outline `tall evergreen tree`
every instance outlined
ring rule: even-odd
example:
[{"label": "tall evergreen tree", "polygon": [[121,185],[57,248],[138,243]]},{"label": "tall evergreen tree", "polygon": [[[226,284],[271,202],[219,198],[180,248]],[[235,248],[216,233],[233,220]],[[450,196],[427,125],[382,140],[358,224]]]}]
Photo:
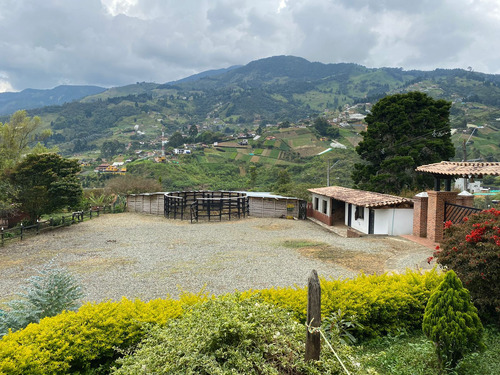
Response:
[{"label": "tall evergreen tree", "polygon": [[447,160],[454,156],[454,148],[451,139],[449,115],[451,103],[444,100],[435,100],[426,94],[418,92],[405,93],[388,96],[382,99],[373,106],[372,111],[366,118],[368,126],[366,132],[362,132],[363,138],[355,150],[365,162],[356,164],[352,177],[355,184],[362,189],[386,193],[398,193],[404,189],[421,189],[431,186],[432,180],[427,176],[417,174],[414,169],[418,166]]}]

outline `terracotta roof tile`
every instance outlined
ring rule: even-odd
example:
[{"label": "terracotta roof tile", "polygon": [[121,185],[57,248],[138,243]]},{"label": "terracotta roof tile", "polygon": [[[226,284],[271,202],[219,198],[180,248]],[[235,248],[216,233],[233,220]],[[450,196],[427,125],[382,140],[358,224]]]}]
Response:
[{"label": "terracotta roof tile", "polygon": [[481,177],[485,175],[489,175],[500,176],[500,163],[496,162],[455,162],[443,161],[443,162],[425,165],[417,167],[415,171],[437,175],[461,177]]},{"label": "terracotta roof tile", "polygon": [[320,195],[328,196],[332,198],[359,206],[368,207],[395,206],[404,203],[409,203],[413,204],[413,200],[406,198],[391,195],[348,188],[336,186],[308,189],[311,192]]}]

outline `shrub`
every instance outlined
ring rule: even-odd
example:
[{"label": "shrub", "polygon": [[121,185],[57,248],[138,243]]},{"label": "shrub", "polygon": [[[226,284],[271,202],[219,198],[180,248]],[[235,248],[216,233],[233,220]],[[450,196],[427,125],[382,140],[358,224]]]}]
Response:
[{"label": "shrub", "polygon": [[[256,296],[242,301],[238,295],[231,295],[199,305],[181,318],[172,321],[164,327],[154,327],[135,353],[118,361],[123,366],[115,370],[114,374],[160,373],[165,374],[335,374],[343,373],[339,364],[334,361],[333,356],[325,350],[320,361],[304,362],[306,328],[291,318],[290,314],[285,311],[263,303]],[[341,345],[339,351],[346,358],[350,350]],[[356,373],[356,368],[350,363],[351,373]]]},{"label": "shrub", "polygon": [[445,224],[445,239],[441,245],[441,249],[434,254],[438,263],[447,268],[454,270],[471,294],[472,300],[479,310],[483,318],[500,320],[500,210],[491,209],[471,216],[461,224],[453,225],[449,222]]},{"label": "shrub", "polygon": [[[390,333],[395,334],[405,330],[413,330],[421,328],[422,318],[430,293],[442,282],[443,276],[438,270],[434,269],[423,274],[417,271],[407,270],[406,274],[360,275],[354,279],[336,280],[321,279],[322,297],[322,319],[329,317],[340,309],[345,317],[356,317],[357,324],[352,331],[357,338],[365,338],[374,337]],[[303,288],[274,288],[263,290],[252,290],[244,292],[243,296],[258,294],[265,301],[293,312],[294,316],[302,323],[306,322],[307,304],[307,290]]]},{"label": "shrub", "polygon": [[443,281],[431,296],[426,307],[422,327],[424,332],[427,337],[434,342],[437,356],[441,367],[455,368],[459,361],[466,353],[485,348],[482,342],[483,327],[477,314],[477,310],[470,301],[470,294],[463,286],[460,280],[453,271],[447,272]]},{"label": "shrub", "polygon": [[78,312],[66,311],[54,317],[42,319],[39,324],[31,324],[23,330],[6,335],[0,342],[0,374],[63,374],[88,370],[92,368],[107,367],[120,355],[120,350],[125,350],[139,342],[144,334],[144,323],[166,324],[169,320],[181,316],[183,312],[182,306],[190,305],[206,297],[186,295],[179,300],[163,299],[152,300],[146,303],[138,300],[134,301],[123,299],[119,302],[107,302],[96,304],[84,304]]},{"label": "shrub", "polygon": [[52,260],[40,270],[38,275],[33,276],[27,280],[29,285],[23,288],[25,292],[17,294],[20,298],[7,303],[8,309],[0,317],[0,337],[8,333],[9,329],[15,331],[24,328],[29,324],[39,322],[42,318],[54,316],[65,310],[76,310],[79,306],[78,300],[84,295],[78,282],[69,272],[62,268],[57,268]]},{"label": "shrub", "polygon": [[[171,320],[183,316],[183,308],[208,299],[207,295],[183,295],[179,301],[169,299],[146,302],[123,300],[119,302],[108,302],[84,305],[76,312],[65,312],[52,318],[42,319],[39,324],[30,324],[26,329],[6,335],[0,342],[0,373],[19,374],[41,374],[52,373],[57,374],[109,367],[120,355],[120,351],[127,351],[145,336],[144,323],[164,325]],[[433,270],[424,274],[409,270],[405,275],[362,275],[352,280],[322,280],[322,316],[327,318],[340,309],[345,317],[356,316],[356,321],[364,327],[357,325],[348,332],[357,337],[369,337],[413,329],[421,326],[424,308],[431,293],[444,278],[439,272]],[[261,290],[250,290],[239,294],[239,300],[258,299],[259,303],[287,310],[296,321],[304,323],[306,319],[307,301],[307,288],[287,287]]]}]

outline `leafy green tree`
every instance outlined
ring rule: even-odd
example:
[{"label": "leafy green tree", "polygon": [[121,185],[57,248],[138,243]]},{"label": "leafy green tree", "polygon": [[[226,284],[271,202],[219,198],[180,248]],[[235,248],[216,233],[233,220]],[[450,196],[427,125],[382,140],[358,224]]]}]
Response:
[{"label": "leafy green tree", "polygon": [[18,206],[15,202],[16,190],[9,181],[5,179],[0,179],[0,218],[4,218],[16,212]]},{"label": "leafy green tree", "polygon": [[20,205],[22,210],[30,214],[30,221],[34,222],[43,214],[51,213],[61,208],[77,206],[82,196],[82,188],[76,173],[80,172],[80,167],[77,161],[64,158],[54,153],[48,153],[44,154],[31,154],[21,161],[10,174],[10,179],[12,183],[18,190],[18,195],[17,200]]},{"label": "leafy green tree", "polygon": [[5,168],[14,166],[29,149],[29,145],[33,143],[37,140],[42,140],[50,136],[51,132],[47,130],[38,134],[37,133],[41,125],[41,121],[39,117],[35,117],[31,118],[27,116],[27,112],[23,110],[15,112],[11,117],[9,122],[4,124],[0,123],[0,172]]},{"label": "leafy green tree", "polygon": [[321,117],[317,117],[314,122],[314,128],[320,136],[332,138],[336,138],[339,134],[339,130],[335,128],[332,127],[325,118]]},{"label": "leafy green tree", "polygon": [[292,125],[291,124],[289,120],[286,120],[282,122],[278,127],[279,129],[284,128],[288,128]]},{"label": "leafy green tree", "polygon": [[432,179],[424,175],[415,173],[416,166],[439,162],[453,157],[455,151],[451,140],[449,114],[451,103],[443,100],[435,100],[423,93],[417,92],[387,96],[373,106],[372,111],[366,118],[368,126],[366,132],[362,132],[363,138],[355,150],[365,162],[356,164],[352,177],[355,184],[362,189],[386,193],[398,193],[404,189],[421,189],[431,186]]},{"label": "leafy green tree", "polygon": [[191,125],[191,126],[188,133],[189,137],[193,140],[196,139],[196,138],[198,134],[198,129],[196,125]]},{"label": "leafy green tree", "polygon": [[168,146],[171,147],[178,147],[184,144],[184,138],[180,132],[176,132],[172,134],[168,141]]},{"label": "leafy green tree", "polygon": [[124,145],[119,142],[120,141],[114,140],[112,141],[104,141],[101,147],[101,157],[104,158],[108,159],[112,158],[116,155],[124,151]]},{"label": "leafy green tree", "polygon": [[422,327],[424,332],[428,338],[434,342],[437,356],[442,369],[447,368],[455,368],[464,355],[485,348],[482,339],[483,327],[477,313],[477,310],[471,302],[469,291],[463,287],[462,283],[453,270],[447,272],[443,281],[436,290],[430,297],[425,310]]}]

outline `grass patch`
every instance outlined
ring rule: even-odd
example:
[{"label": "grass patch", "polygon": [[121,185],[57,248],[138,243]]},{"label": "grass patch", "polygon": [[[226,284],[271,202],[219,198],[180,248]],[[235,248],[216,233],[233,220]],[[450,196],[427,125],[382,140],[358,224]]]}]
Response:
[{"label": "grass patch", "polygon": [[287,240],[282,243],[284,247],[296,249],[297,249],[309,247],[330,246],[327,244],[322,242],[307,240]]},{"label": "grass patch", "polygon": [[297,249],[301,255],[327,262],[332,262],[353,271],[359,272],[361,271],[367,274],[371,274],[375,273],[380,274],[385,271],[385,262],[388,256],[383,253],[373,254],[357,251],[350,251],[322,242],[307,240],[288,240],[281,243],[281,245],[288,248]]}]

